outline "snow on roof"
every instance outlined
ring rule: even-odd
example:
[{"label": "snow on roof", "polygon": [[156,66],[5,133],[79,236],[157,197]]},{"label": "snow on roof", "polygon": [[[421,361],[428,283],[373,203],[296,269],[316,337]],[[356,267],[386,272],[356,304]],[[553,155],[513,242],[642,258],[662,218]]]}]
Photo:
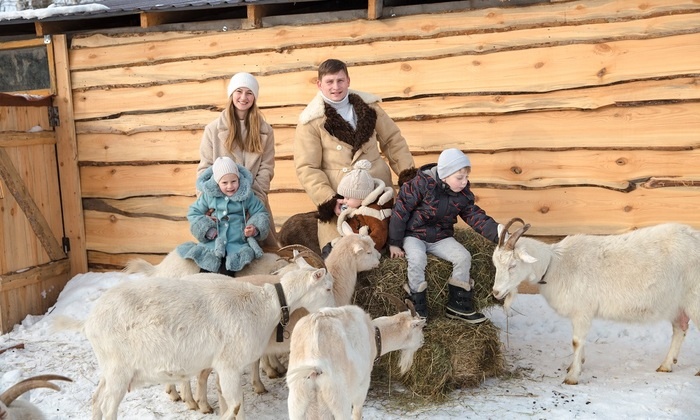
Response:
[{"label": "snow on roof", "polygon": [[8,12],[0,12],[0,21],[16,21],[57,20],[68,17],[83,17],[87,15],[119,15],[151,11],[173,11],[179,9],[200,9],[212,7],[221,7],[258,2],[254,0],[129,0],[105,0],[94,3],[71,6],[51,6],[47,8]]}]

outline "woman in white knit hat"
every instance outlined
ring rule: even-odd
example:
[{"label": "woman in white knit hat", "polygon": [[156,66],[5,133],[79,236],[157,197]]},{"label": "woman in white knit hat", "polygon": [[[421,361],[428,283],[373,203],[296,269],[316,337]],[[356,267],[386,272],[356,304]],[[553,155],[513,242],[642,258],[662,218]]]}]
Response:
[{"label": "woman in white knit hat", "polygon": [[271,181],[274,175],[275,155],[273,129],[265,120],[257,105],[259,85],[255,77],[249,73],[241,72],[235,74],[229,81],[227,92],[228,101],[226,107],[217,118],[206,126],[200,145],[200,162],[197,169],[198,178],[218,157],[227,156],[250,171],[253,177],[252,191],[264,203],[270,218],[270,232],[263,244],[271,248],[278,248],[273,219],[268,198]]}]

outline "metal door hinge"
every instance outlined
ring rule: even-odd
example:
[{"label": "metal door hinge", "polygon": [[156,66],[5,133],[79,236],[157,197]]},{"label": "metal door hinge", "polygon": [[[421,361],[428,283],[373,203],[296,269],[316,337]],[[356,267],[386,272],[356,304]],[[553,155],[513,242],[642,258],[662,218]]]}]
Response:
[{"label": "metal door hinge", "polygon": [[56,127],[60,125],[59,115],[58,108],[54,106],[50,106],[52,107],[48,107],[48,111],[49,123],[51,127]]}]

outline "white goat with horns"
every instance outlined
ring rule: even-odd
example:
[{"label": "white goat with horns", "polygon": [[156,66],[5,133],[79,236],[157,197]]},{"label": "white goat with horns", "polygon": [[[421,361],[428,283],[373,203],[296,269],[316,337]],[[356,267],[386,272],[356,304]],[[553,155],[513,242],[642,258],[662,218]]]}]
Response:
[{"label": "white goat with horns", "polygon": [[[507,311],[517,293],[517,286],[524,281],[540,284],[540,293],[557,313],[571,320],[573,328],[573,360],[568,368],[564,383],[572,385],[578,383],[584,359],[584,343],[594,318],[627,322],[650,322],[669,319],[673,328],[670,350],[657,372],[670,372],[677,359],[689,320],[700,326],[700,232],[686,225],[671,223],[644,228],[620,235],[570,235],[554,245],[521,236],[531,227],[520,219],[512,219],[500,233],[499,242],[493,254],[493,260],[496,270],[493,294],[497,299],[506,298],[504,306]],[[510,236],[508,230],[516,220],[524,225]]]},{"label": "white goat with horns", "polygon": [[83,324],[74,320],[55,320],[60,328],[82,328],[96,354],[102,373],[97,389],[93,397],[93,419],[116,420],[119,404],[128,390],[146,384],[177,382],[189,378],[210,367],[217,371],[221,388],[221,419],[244,419],[242,380],[243,370],[262,356],[271,335],[286,310],[293,311],[301,307],[314,311],[327,306],[333,306],[332,280],[325,270],[311,267],[303,259],[298,258],[299,269],[286,272],[278,283],[259,286],[244,281],[234,281],[220,274],[202,274],[173,281],[167,278],[149,278],[123,282],[105,292],[99,299]]},{"label": "white goat with horns", "polygon": [[19,382],[8,389],[0,395],[0,420],[43,420],[45,417],[41,410],[31,403],[17,398],[32,389],[39,388],[49,388],[57,391],[61,391],[58,386],[48,381],[55,380],[59,380],[73,382],[70,378],[58,375],[41,375],[32,377]]},{"label": "white goat with horns", "polygon": [[351,305],[334,308],[324,308],[301,319],[295,328],[291,343],[287,381],[289,389],[288,404],[290,420],[302,420],[320,418],[346,419],[351,415],[354,420],[362,419],[362,409],[369,388],[372,368],[381,355],[398,350],[402,351],[399,364],[401,374],[405,374],[412,365],[414,353],[423,345],[425,319],[418,316],[411,304],[408,308],[397,298],[393,298],[406,310],[395,315],[380,317],[373,320],[361,307]]}]

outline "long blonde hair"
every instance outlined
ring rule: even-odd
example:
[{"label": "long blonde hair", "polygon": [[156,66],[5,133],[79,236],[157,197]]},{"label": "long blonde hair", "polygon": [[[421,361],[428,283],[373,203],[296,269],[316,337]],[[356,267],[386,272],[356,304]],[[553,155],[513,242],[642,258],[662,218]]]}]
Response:
[{"label": "long blonde hair", "polygon": [[257,105],[257,100],[253,104],[247,111],[244,123],[247,128],[247,135],[245,139],[242,138],[241,129],[236,114],[236,110],[233,101],[233,94],[228,99],[228,113],[227,118],[229,126],[229,133],[226,142],[226,148],[231,151],[235,150],[235,146],[239,146],[244,152],[262,153],[263,149],[261,131],[261,123],[264,119]]}]

